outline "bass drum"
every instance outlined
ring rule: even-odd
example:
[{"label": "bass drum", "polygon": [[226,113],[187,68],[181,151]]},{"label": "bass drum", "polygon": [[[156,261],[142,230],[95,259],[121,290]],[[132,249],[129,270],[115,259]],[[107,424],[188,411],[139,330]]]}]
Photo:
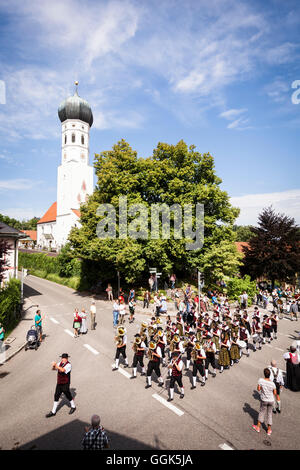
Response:
[{"label": "bass drum", "polygon": [[240,349],[242,349],[246,348],[247,345],[245,341],[239,340],[237,340],[237,343]]}]

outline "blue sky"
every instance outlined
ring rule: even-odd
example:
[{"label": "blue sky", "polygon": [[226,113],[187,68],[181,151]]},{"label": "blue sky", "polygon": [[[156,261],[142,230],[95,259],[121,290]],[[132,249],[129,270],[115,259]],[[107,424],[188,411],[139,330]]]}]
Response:
[{"label": "blue sky", "polygon": [[237,222],[255,224],[260,210],[271,204],[276,210],[292,215],[300,225],[299,141],[300,131],[300,105],[292,102],[293,82],[300,79],[300,8],[297,0],[238,1],[234,0],[163,0],[121,0],[117,1],[57,0],[46,2],[39,0],[0,0],[0,212],[20,219],[41,216],[56,199],[57,167],[61,159],[60,138],[61,127],[56,111],[60,102],[74,92],[74,81],[79,79],[79,95],[89,101],[94,115],[94,124],[91,131],[90,163],[94,154],[111,148],[119,139],[125,138],[141,157],[150,156],[159,141],[176,144],[181,138],[189,145],[194,144],[201,153],[209,152],[214,156],[217,174],[223,179],[222,188],[228,192],[234,205],[241,208],[241,215]]}]

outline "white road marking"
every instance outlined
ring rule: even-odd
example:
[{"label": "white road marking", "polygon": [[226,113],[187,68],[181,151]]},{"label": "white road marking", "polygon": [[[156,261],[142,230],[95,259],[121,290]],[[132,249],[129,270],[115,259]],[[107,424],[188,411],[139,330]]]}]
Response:
[{"label": "white road marking", "polygon": [[126,377],[130,379],[131,375],[132,374],[130,374],[123,369],[119,367],[118,369],[118,373],[119,372]]},{"label": "white road marking", "polygon": [[85,347],[95,355],[98,355],[99,353],[98,351],[93,348],[89,345],[87,344],[82,345]]},{"label": "white road marking", "polygon": [[53,323],[58,324],[60,323],[55,319],[51,317],[50,316],[50,319]]},{"label": "white road marking", "polygon": [[73,337],[75,336],[70,330],[66,329],[64,331],[68,334]]},{"label": "white road marking", "polygon": [[185,413],[179,409],[157,394],[153,394],[152,397],[159,401],[161,403],[172,411],[179,416],[181,416]]},{"label": "white road marking", "polygon": [[225,443],[221,445],[218,446],[223,450],[235,450],[229,446]]},{"label": "white road marking", "polygon": [[284,352],[284,350],[276,347],[275,349],[279,351]]}]

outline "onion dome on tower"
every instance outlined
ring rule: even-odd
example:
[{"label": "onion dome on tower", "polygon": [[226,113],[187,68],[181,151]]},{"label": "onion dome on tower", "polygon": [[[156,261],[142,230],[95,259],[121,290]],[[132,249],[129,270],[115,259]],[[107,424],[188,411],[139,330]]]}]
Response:
[{"label": "onion dome on tower", "polygon": [[93,116],[91,108],[88,102],[80,97],[78,96],[77,88],[78,82],[75,82],[76,87],[74,95],[69,97],[61,103],[58,109],[58,115],[61,122],[63,122],[68,119],[77,119],[82,121],[88,123],[91,127],[93,123]]}]

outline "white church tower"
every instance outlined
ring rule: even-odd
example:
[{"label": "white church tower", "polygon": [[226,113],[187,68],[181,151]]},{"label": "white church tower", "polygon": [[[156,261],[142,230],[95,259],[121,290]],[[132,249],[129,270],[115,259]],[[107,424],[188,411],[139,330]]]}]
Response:
[{"label": "white church tower", "polygon": [[74,95],[62,102],[58,109],[58,115],[60,119],[62,128],[62,145],[61,164],[58,168],[57,179],[57,205],[56,228],[56,244],[58,248],[66,243],[71,227],[75,225],[80,226],[77,222],[79,214],[80,204],[86,202],[88,195],[92,194],[93,190],[93,167],[89,165],[89,135],[90,129],[93,123],[93,115],[89,103],[78,96],[77,88],[78,82],[75,82],[76,88]]},{"label": "white church tower", "polygon": [[75,226],[80,227],[80,204],[86,202],[88,197],[93,191],[93,176],[94,172],[93,167],[89,165],[89,134],[93,121],[93,116],[89,103],[78,96],[77,88],[78,82],[75,82],[76,87],[74,95],[69,97],[61,103],[58,109],[58,115],[61,122],[62,130],[62,144],[61,163],[58,168],[57,177],[57,201],[53,203],[44,215],[38,222],[37,227],[37,244],[39,248],[44,248],[58,250],[67,242],[71,228]]}]

